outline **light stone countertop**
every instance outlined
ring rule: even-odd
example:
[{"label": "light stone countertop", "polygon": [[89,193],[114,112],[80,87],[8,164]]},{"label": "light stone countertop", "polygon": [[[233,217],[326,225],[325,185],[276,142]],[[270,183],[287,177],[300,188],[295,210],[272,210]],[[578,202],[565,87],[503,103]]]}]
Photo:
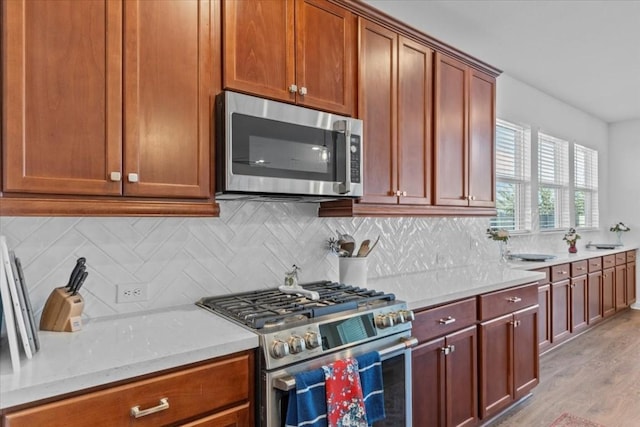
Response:
[{"label": "light stone countertop", "polygon": [[29,361],[21,351],[21,371],[13,375],[7,342],[2,342],[2,356],[0,360],[0,410],[26,403],[106,384],[258,347],[258,338],[256,334],[193,304],[133,314],[101,318],[85,323],[79,332],[61,332],[39,331],[40,349]]},{"label": "light stone countertop", "polygon": [[[41,350],[29,361],[22,353],[20,374],[12,373],[7,342],[3,341],[0,356],[0,409],[7,408],[201,361],[257,347],[258,336],[246,329],[194,305],[186,305],[161,310],[99,318],[84,324],[81,331],[71,333],[39,331]],[[368,288],[395,294],[398,299],[406,301],[410,309],[433,306],[468,297],[533,282],[544,278],[544,274],[528,270],[637,249],[639,245],[635,244],[612,250],[581,249],[577,254],[553,253],[557,258],[544,262],[516,262],[475,265],[369,279],[367,284]]]},{"label": "light stone countertop", "polygon": [[475,265],[393,276],[368,280],[367,287],[395,294],[396,298],[407,302],[409,309],[415,309],[433,306],[469,297],[536,281],[546,277],[543,273],[512,269],[508,263],[489,264]]}]

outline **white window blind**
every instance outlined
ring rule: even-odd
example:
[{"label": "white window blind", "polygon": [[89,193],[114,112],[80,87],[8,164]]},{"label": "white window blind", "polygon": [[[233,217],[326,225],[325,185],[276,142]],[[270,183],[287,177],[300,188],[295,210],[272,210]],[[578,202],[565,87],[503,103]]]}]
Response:
[{"label": "white window blind", "polygon": [[599,223],[598,188],[598,151],[574,143],[574,193],[575,215],[575,227],[598,227]]},{"label": "white window blind", "polygon": [[540,132],[538,136],[538,204],[539,224],[540,230],[547,230],[560,229],[569,227],[569,167],[568,152],[569,142]]},{"label": "white window blind", "polygon": [[497,120],[496,127],[496,202],[497,216],[489,221],[492,227],[506,229],[510,231],[522,231],[531,229],[531,174],[530,167],[531,161],[530,130],[521,126],[502,120]]}]

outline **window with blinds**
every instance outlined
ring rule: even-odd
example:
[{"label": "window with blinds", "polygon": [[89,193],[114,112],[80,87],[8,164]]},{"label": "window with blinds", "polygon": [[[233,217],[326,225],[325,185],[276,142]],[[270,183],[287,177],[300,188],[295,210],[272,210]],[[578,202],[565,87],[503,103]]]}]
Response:
[{"label": "window with blinds", "polygon": [[491,219],[490,223],[491,227],[505,229],[511,231],[523,231],[531,229],[531,190],[530,155],[531,151],[530,142],[530,130],[518,125],[501,120],[496,121],[496,202],[497,216]]},{"label": "window with blinds", "polygon": [[576,227],[599,227],[598,187],[598,151],[576,144],[574,144],[574,190],[575,224]]},{"label": "window with blinds", "polygon": [[568,142],[540,132],[538,136],[538,204],[539,226],[540,230],[550,230],[568,228],[570,223],[569,206],[569,161],[568,154],[569,146]]}]

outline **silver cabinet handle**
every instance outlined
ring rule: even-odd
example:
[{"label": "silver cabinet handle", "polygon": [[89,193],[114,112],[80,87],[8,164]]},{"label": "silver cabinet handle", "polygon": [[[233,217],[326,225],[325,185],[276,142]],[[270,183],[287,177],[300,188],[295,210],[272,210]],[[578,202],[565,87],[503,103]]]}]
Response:
[{"label": "silver cabinet handle", "polygon": [[448,318],[443,318],[439,319],[438,323],[444,325],[452,324],[452,323],[456,322],[456,319],[451,316],[446,317]]},{"label": "silver cabinet handle", "polygon": [[455,351],[455,346],[453,345],[448,345],[448,346],[441,348],[441,352],[446,356]]},{"label": "silver cabinet handle", "polygon": [[132,183],[135,183],[139,181],[139,178],[137,173],[129,173],[127,176],[128,181]]},{"label": "silver cabinet handle", "polygon": [[288,89],[289,89],[290,94],[291,93],[296,93],[298,90],[297,85],[293,84],[291,84]]},{"label": "silver cabinet handle", "polygon": [[470,196],[470,200],[475,201],[476,197],[474,196]]},{"label": "silver cabinet handle", "polygon": [[301,87],[298,92],[301,96],[305,96],[307,93],[307,88],[305,87]]},{"label": "silver cabinet handle", "polygon": [[514,303],[520,302],[523,300],[519,297],[511,297],[506,299],[508,300],[506,301]]},{"label": "silver cabinet handle", "polygon": [[408,196],[407,195],[407,192],[406,191],[402,191],[401,195],[404,197]]},{"label": "silver cabinet handle", "polygon": [[118,182],[121,180],[121,173],[117,171],[112,171],[114,172],[111,172],[109,177],[111,181]]},{"label": "silver cabinet handle", "polygon": [[333,130],[344,134],[345,144],[345,160],[346,164],[345,175],[345,181],[341,183],[338,183],[336,189],[339,194],[347,194],[352,191],[351,186],[351,128],[349,120],[339,120],[333,123]]},{"label": "silver cabinet handle", "polygon": [[161,398],[158,405],[144,410],[140,410],[140,406],[136,406],[132,407],[129,414],[135,418],[139,418],[155,413],[169,409],[169,405],[168,398]]}]

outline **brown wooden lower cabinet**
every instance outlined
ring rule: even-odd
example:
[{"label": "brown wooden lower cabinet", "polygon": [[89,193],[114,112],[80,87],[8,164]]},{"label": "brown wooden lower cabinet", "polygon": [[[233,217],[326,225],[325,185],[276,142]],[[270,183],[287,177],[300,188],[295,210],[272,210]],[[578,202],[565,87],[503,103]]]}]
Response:
[{"label": "brown wooden lower cabinet", "polygon": [[626,284],[627,294],[627,301],[628,305],[633,304],[636,300],[636,285],[637,287],[636,280],[636,262],[627,262],[627,280]]},{"label": "brown wooden lower cabinet", "polygon": [[552,323],[550,315],[551,313],[551,288],[550,284],[539,286],[539,294],[538,302],[539,306],[538,327],[538,339],[539,351],[542,352],[551,346],[552,342],[551,327]]},{"label": "brown wooden lower cabinet", "polygon": [[[254,352],[242,352],[199,365],[141,380],[9,413],[5,415],[3,427],[29,427],[38,426],[59,427],[103,426],[107,427],[132,425],[138,427],[168,425],[177,425],[217,427],[244,426],[253,425],[254,417]],[[135,418],[131,412],[136,405],[142,411],[155,407],[164,407],[159,411]]]},{"label": "brown wooden lower cabinet", "polygon": [[590,325],[600,321],[603,317],[602,308],[603,298],[602,275],[602,271],[595,271],[588,274],[588,303],[587,307],[588,315],[588,322]]},{"label": "brown wooden lower cabinet", "polygon": [[428,427],[473,426],[478,423],[477,393],[477,338],[476,325],[464,329],[420,345],[412,351],[413,401],[413,426],[423,426]]},{"label": "brown wooden lower cabinet", "polygon": [[627,279],[627,268],[626,264],[624,264],[615,266],[614,282],[615,290],[615,307],[616,311],[624,309],[628,306],[627,301],[626,283]]},{"label": "brown wooden lower cabinet", "polygon": [[571,333],[577,333],[587,328],[588,324],[587,304],[588,302],[588,286],[587,275],[581,275],[577,277],[572,277],[570,287],[570,294],[571,326]]},{"label": "brown wooden lower cabinet", "polygon": [[551,284],[552,318],[552,342],[556,343],[565,339],[568,338],[571,332],[570,309],[570,279],[560,281]]},{"label": "brown wooden lower cabinet", "polygon": [[603,293],[603,316],[607,317],[615,313],[616,309],[615,302],[615,291],[614,282],[615,268],[605,268],[602,273],[603,273],[602,279]]}]

